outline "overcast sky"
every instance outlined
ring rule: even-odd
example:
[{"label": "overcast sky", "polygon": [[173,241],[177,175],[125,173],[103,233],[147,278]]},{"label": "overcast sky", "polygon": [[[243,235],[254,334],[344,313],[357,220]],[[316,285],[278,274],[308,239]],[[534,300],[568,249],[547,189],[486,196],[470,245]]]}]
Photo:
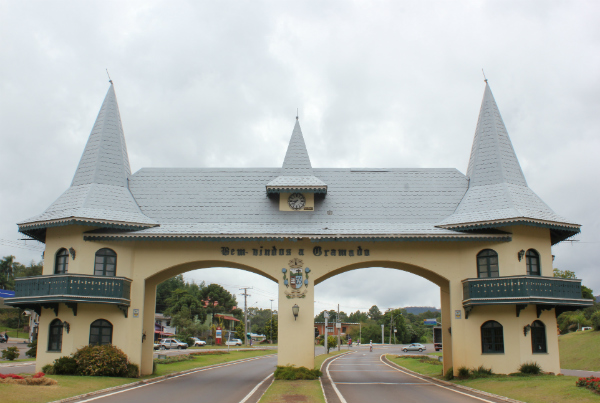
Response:
[{"label": "overcast sky", "polygon": [[[14,254],[21,263],[39,259],[43,244],[21,241],[15,223],[44,211],[69,186],[108,86],[105,67],[114,81],[133,172],[146,167],[281,167],[298,108],[312,167],[454,167],[465,173],[484,87],[481,69],[484,68],[529,186],[556,212],[583,226],[577,242],[564,242],[554,247],[555,267],[572,270],[600,295],[600,223],[598,209],[600,158],[600,4],[592,1],[442,1],[189,1],[0,1],[0,212],[0,256]],[[402,272],[383,269],[365,269],[337,276],[316,287],[315,312],[340,306],[343,311],[365,310],[376,303],[380,308],[440,304],[438,288],[425,280]],[[276,284],[255,275],[223,268],[188,272],[188,279],[219,283],[237,294],[239,286],[255,286],[248,304],[265,308],[276,295]]]}]

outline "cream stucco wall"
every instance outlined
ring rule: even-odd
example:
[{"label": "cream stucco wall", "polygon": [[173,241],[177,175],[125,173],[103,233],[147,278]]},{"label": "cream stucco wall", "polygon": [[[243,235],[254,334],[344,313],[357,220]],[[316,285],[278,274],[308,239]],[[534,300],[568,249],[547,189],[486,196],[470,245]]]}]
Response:
[{"label": "cream stucco wall", "polygon": [[[279,283],[279,342],[278,361],[280,365],[291,364],[313,367],[314,358],[313,328],[314,308],[314,285],[338,274],[359,268],[382,267],[407,271],[428,279],[440,287],[444,333],[444,368],[465,366],[472,367],[491,362],[496,372],[514,372],[516,364],[533,359],[525,346],[529,337],[523,337],[522,327],[535,319],[535,309],[529,306],[517,319],[514,307],[476,307],[467,320],[462,306],[462,279],[477,277],[476,254],[483,249],[492,248],[499,254],[500,276],[526,275],[525,259],[519,262],[517,256],[519,250],[533,248],[540,252],[542,273],[550,277],[552,271],[549,230],[530,227],[505,227],[514,236],[511,242],[460,241],[456,242],[313,242],[306,240],[275,242],[250,241],[244,242],[162,241],[83,241],[83,233],[93,228],[81,226],[48,228],[44,266],[44,275],[53,274],[55,253],[62,247],[76,249],[76,260],[69,258],[69,273],[93,274],[95,252],[105,246],[117,252],[117,276],[132,278],[131,303],[128,319],[114,306],[80,304],[77,317],[62,303],[58,317],[71,323],[71,334],[64,334],[62,354],[67,355],[88,342],[90,322],[101,317],[114,324],[113,343],[127,353],[132,362],[141,364],[142,373],[150,373],[152,366],[152,336],[154,329],[155,290],[157,284],[175,275],[196,269],[215,267],[238,268],[259,274]],[[479,326],[490,318],[505,325],[505,351],[504,356],[482,357]],[[303,268],[310,267],[308,287],[301,287],[306,293],[304,298],[287,299],[286,294],[290,290],[283,283],[282,267],[289,269],[288,263],[293,257],[303,260]],[[59,354],[46,352],[48,326],[55,313],[45,309],[40,320],[38,368],[56,358]],[[548,355],[534,357],[546,371],[559,372],[557,340],[548,331]],[[545,311],[540,318],[550,330],[557,327],[553,311]],[[295,303],[301,308],[298,318],[294,320],[291,309]],[[144,332],[148,335],[148,342],[140,343]],[[131,313],[134,309],[140,310],[137,318]],[[461,311],[461,319],[456,318],[455,311]]]}]

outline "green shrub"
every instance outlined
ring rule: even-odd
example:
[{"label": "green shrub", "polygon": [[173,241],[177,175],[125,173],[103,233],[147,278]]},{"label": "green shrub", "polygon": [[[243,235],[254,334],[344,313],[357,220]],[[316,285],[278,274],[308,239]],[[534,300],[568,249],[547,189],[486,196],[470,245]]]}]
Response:
[{"label": "green shrub", "polygon": [[454,379],[453,371],[453,367],[450,367],[446,372],[445,377],[444,375],[445,380],[451,381],[450,380]]},{"label": "green shrub", "polygon": [[274,373],[275,379],[280,380],[312,380],[317,379],[322,376],[322,372],[318,369],[309,369],[305,367],[296,367],[292,365],[286,366],[278,366]]},{"label": "green shrub", "polygon": [[27,357],[36,358],[37,350],[37,340],[36,340],[26,346],[30,347],[30,349],[25,353]]},{"label": "green shrub", "polygon": [[483,378],[488,377],[493,375],[493,373],[491,369],[490,368],[486,368],[482,365],[476,369],[471,370],[470,373],[470,377],[475,378]]},{"label": "green shrub", "polygon": [[8,347],[7,349],[3,350],[2,351],[2,358],[5,359],[12,361],[19,357],[20,352],[19,352],[18,348],[13,346],[14,347]]},{"label": "green shrub", "polygon": [[468,368],[464,366],[458,368],[458,378],[461,379],[468,379],[470,374],[470,372]]},{"label": "green shrub", "polygon": [[519,368],[519,372],[525,374],[540,374],[542,371],[541,367],[538,363],[534,362],[523,363]]},{"label": "green shrub", "polygon": [[57,359],[53,362],[54,374],[59,375],[78,375],[78,367],[77,363],[73,357],[68,356],[64,356]]},{"label": "green shrub", "polygon": [[190,354],[180,354],[182,355],[168,356],[167,358],[161,359],[154,359],[154,362],[158,364],[168,364],[185,361],[192,360],[193,360],[193,356]]},{"label": "green shrub", "polygon": [[[327,347],[327,354],[328,354],[330,350],[335,348],[336,346],[337,348],[337,337],[333,336],[328,336],[327,339],[328,344]],[[324,345],[324,337],[320,342],[319,341],[320,345]]]},{"label": "green shrub", "polygon": [[118,348],[112,345],[89,345],[81,348],[74,353],[73,357],[77,363],[79,375],[94,376],[110,376],[123,377],[127,376],[127,370],[128,359],[125,353]]},{"label": "green shrub", "polygon": [[54,369],[53,365],[49,364],[46,365],[42,367],[42,372],[47,375],[54,375]]},{"label": "green shrub", "polygon": [[129,378],[138,378],[139,376],[139,369],[138,365],[132,363],[128,363],[127,366],[127,373],[126,377]]},{"label": "green shrub", "polygon": [[591,319],[590,317],[594,330],[599,331],[600,331],[600,311],[598,311],[593,314],[592,313]]}]

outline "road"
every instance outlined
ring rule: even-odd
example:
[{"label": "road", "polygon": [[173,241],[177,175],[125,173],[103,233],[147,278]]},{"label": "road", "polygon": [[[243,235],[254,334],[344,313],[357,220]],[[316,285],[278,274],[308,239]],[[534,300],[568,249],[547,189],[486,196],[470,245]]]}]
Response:
[{"label": "road", "polygon": [[329,403],[394,402],[401,401],[405,403],[424,402],[467,403],[485,402],[492,403],[499,403],[504,401],[469,392],[430,381],[401,370],[394,366],[385,363],[382,357],[385,353],[402,354],[397,348],[389,348],[381,347],[371,352],[362,348],[329,361],[323,368],[324,375],[323,379],[326,396]]},{"label": "road", "polygon": [[118,403],[143,402],[148,403],[183,402],[238,403],[253,403],[257,402],[272,380],[272,375],[276,365],[276,355],[246,359],[237,363],[228,363],[212,368],[202,368],[190,373],[176,376],[141,386],[135,386],[131,388],[102,395],[77,400],[73,402]]}]

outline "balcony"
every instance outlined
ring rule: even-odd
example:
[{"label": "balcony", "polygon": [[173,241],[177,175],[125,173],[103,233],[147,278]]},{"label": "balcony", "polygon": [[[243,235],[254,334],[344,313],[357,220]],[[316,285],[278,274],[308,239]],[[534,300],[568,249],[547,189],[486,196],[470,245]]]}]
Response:
[{"label": "balcony", "polygon": [[61,274],[55,275],[28,277],[16,279],[14,298],[5,299],[5,304],[26,309],[32,309],[40,314],[42,308],[51,308],[58,316],[58,304],[63,303],[73,310],[73,314],[77,315],[77,304],[82,303],[111,304],[122,310],[126,317],[130,301],[131,280],[123,277],[108,277],[77,274]]},{"label": "balcony", "polygon": [[556,308],[557,315],[562,311],[579,309],[593,305],[593,300],[582,299],[581,284],[581,279],[567,279],[551,277],[527,276],[512,276],[508,277],[467,279],[463,280],[463,306],[467,317],[474,306],[487,305],[516,305],[516,315],[529,304],[535,304],[537,308],[537,315],[540,316],[541,311]]}]

